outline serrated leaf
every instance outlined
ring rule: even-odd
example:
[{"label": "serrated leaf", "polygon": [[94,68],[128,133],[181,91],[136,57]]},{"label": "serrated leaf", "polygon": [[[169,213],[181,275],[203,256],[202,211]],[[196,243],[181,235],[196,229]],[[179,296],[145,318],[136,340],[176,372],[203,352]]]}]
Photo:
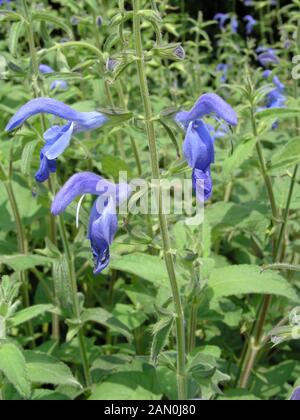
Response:
[{"label": "serrated leaf", "polygon": [[25,357],[27,365],[28,373],[30,378],[33,383],[43,384],[60,385],[67,385],[75,387],[81,388],[81,384],[76,380],[72,373],[70,369],[67,365],[52,357],[46,354],[34,351],[25,351]]},{"label": "serrated leaf", "polygon": [[55,308],[53,305],[47,304],[39,304],[41,305],[37,305],[26,308],[16,313],[13,317],[9,319],[9,325],[12,327],[16,327],[25,323],[37,317],[46,313],[47,312],[53,312]]},{"label": "serrated leaf", "polygon": [[3,264],[8,266],[12,268],[16,272],[20,271],[24,271],[37,266],[42,266],[50,264],[53,261],[49,258],[37,255],[32,255],[14,254],[16,255],[12,255],[0,256],[0,264]]},{"label": "serrated leaf", "polygon": [[31,393],[31,383],[30,378],[26,364],[25,358],[21,350],[14,343],[10,342],[0,341],[0,370],[11,384],[12,384],[21,396],[29,400]]},{"label": "serrated leaf", "polygon": [[282,148],[275,153],[272,158],[270,167],[269,171],[280,170],[288,169],[289,167],[294,166],[300,163],[300,138],[297,137],[291,140]]},{"label": "serrated leaf", "polygon": [[102,308],[94,308],[90,309],[85,309],[81,316],[81,320],[83,323],[90,322],[95,322],[105,326],[113,331],[117,332],[121,334],[130,340],[131,339],[131,335],[130,331],[125,324],[120,321],[113,315],[104,309]]},{"label": "serrated leaf", "polygon": [[213,293],[213,299],[216,299],[227,296],[235,296],[247,294],[257,294],[276,295],[284,297],[292,301],[297,302],[298,298],[297,294],[293,287],[287,282],[287,280],[278,274],[273,272],[268,272],[262,273],[260,267],[253,265],[236,265],[238,266],[233,266],[218,268],[212,271],[211,276],[208,283],[209,287]]}]

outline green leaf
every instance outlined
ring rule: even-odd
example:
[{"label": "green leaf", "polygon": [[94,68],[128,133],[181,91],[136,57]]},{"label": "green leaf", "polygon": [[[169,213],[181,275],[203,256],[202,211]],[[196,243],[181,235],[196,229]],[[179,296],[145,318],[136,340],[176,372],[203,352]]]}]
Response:
[{"label": "green leaf", "polygon": [[120,321],[114,316],[103,308],[93,308],[91,309],[85,309],[81,316],[81,320],[83,323],[90,322],[95,322],[105,326],[113,331],[117,332],[121,334],[130,340],[131,339],[131,335],[130,331],[125,324]]},{"label": "green leaf", "polygon": [[280,170],[288,169],[289,167],[294,166],[300,163],[300,138],[295,138],[290,140],[287,144],[273,155],[271,162],[269,171]]},{"label": "green leaf", "polygon": [[49,258],[37,255],[30,255],[14,254],[16,255],[12,255],[0,256],[0,264],[2,264],[6,265],[10,267],[15,271],[24,271],[34,267],[48,265],[53,261]]},{"label": "green leaf", "polygon": [[108,176],[112,176],[115,181],[119,181],[119,173],[123,171],[130,174],[130,170],[126,162],[123,161],[123,160],[116,156],[104,156],[101,160],[102,168],[103,172]]},{"label": "green leaf", "polygon": [[112,259],[110,266],[111,269],[122,271],[132,274],[149,281],[156,285],[160,287],[164,284],[168,284],[168,277],[164,262],[160,257],[147,255],[140,253],[134,253],[132,254],[124,255],[120,257],[116,257]]},{"label": "green leaf", "polygon": [[232,266],[220,268],[213,270],[208,284],[213,294],[213,298],[217,299],[221,297],[242,295],[247,294],[262,294],[283,296],[292,301],[298,301],[298,297],[296,292],[290,284],[282,277],[278,274],[273,272],[268,272],[262,273],[260,267],[253,265],[238,265],[236,266]]},{"label": "green leaf", "polygon": [[34,152],[36,147],[39,142],[37,140],[33,140],[25,145],[22,153],[21,164],[21,171],[23,175],[29,175],[30,173],[31,164]]},{"label": "green leaf", "polygon": [[260,120],[264,121],[265,120],[270,120],[275,119],[275,120],[279,119],[292,118],[298,117],[300,113],[299,109],[285,108],[274,108],[270,109],[267,109],[256,113],[256,117]]},{"label": "green leaf", "polygon": [[30,378],[33,383],[43,384],[60,385],[67,385],[75,387],[81,388],[80,383],[76,380],[71,371],[67,365],[52,357],[46,354],[34,351],[25,351],[25,357],[27,365],[28,373]]},{"label": "green leaf", "polygon": [[53,312],[55,308],[53,305],[47,304],[39,304],[41,305],[37,305],[26,308],[16,313],[13,317],[9,319],[10,326],[12,327],[16,327],[33,319],[48,312]]},{"label": "green leaf", "polygon": [[71,39],[73,38],[73,34],[71,29],[70,29],[68,25],[65,24],[64,20],[47,12],[34,12],[32,16],[32,20],[43,21],[53,24],[54,26],[62,28],[68,35]]},{"label": "green leaf", "polygon": [[22,34],[23,28],[24,28],[24,24],[23,21],[19,21],[21,22],[16,22],[11,25],[10,27],[8,45],[9,43],[9,49],[10,51],[13,56],[16,56],[19,43],[19,39]]},{"label": "green leaf", "polygon": [[65,256],[61,256],[60,258],[56,259],[53,265],[53,274],[55,293],[60,308],[67,317],[72,314],[72,290],[70,282],[70,278],[68,264],[67,260]]},{"label": "green leaf", "polygon": [[154,367],[146,363],[136,362],[125,364],[123,370],[124,371],[113,374],[106,379],[105,382],[99,384],[94,387],[91,395],[90,400],[122,400],[126,401],[133,400],[159,400],[161,396],[160,388]]},{"label": "green leaf", "polygon": [[255,139],[251,139],[244,142],[238,144],[232,155],[226,159],[223,163],[223,180],[225,181],[231,178],[235,175],[235,171],[238,170],[245,161],[251,156],[257,140]]},{"label": "green leaf", "polygon": [[0,370],[11,384],[12,384],[21,396],[29,400],[31,393],[31,383],[30,378],[23,353],[14,343],[10,342],[0,342]]},{"label": "green leaf", "polygon": [[153,334],[153,339],[151,349],[151,362],[156,365],[159,355],[166,345],[173,326],[174,324],[174,318],[172,317],[173,318],[168,318],[160,320],[154,327]]}]

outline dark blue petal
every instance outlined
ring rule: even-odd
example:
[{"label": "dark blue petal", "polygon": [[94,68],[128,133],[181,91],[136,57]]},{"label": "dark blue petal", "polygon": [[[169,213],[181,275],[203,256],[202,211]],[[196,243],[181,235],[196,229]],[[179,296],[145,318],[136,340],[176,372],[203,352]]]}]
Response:
[{"label": "dark blue petal", "polygon": [[193,187],[196,194],[197,200],[202,203],[206,201],[210,198],[212,194],[213,186],[210,169],[209,167],[207,170],[203,171],[198,169],[194,169],[192,176]]},{"label": "dark blue petal", "polygon": [[190,167],[205,170],[210,164],[214,162],[214,144],[207,127],[205,123],[201,120],[196,122],[189,125],[184,143],[183,148],[184,155]]},{"label": "dark blue petal", "polygon": [[108,265],[110,261],[110,252],[109,248],[116,234],[118,227],[118,222],[115,205],[113,199],[109,199],[106,204],[102,213],[99,213],[97,208],[98,204],[96,201],[91,212],[88,237],[90,240],[95,263],[94,274],[96,275],[101,273]]},{"label": "dark blue petal", "polygon": [[54,160],[48,160],[41,152],[40,163],[40,167],[35,176],[36,181],[40,183],[42,183],[49,179],[50,173],[56,172],[56,161]]}]

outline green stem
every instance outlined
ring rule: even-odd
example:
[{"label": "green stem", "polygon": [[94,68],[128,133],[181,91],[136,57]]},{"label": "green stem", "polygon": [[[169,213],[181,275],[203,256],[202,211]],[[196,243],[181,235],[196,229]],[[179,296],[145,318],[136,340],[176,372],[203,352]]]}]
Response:
[{"label": "green stem", "polygon": [[[163,242],[164,256],[173,296],[176,315],[177,349],[177,375],[178,397],[181,401],[187,399],[186,355],[185,344],[185,336],[184,315],[179,288],[177,282],[174,263],[171,246],[168,223],[166,217],[163,213],[161,207],[161,201],[162,199],[160,187],[159,189],[159,221]],[[133,20],[135,47],[137,59],[137,65],[141,94],[145,115],[145,121],[148,140],[149,145],[152,174],[153,179],[160,180],[160,175],[158,155],[156,143],[156,137],[155,128],[153,120],[153,114],[147,78],[144,66],[144,56],[142,44],[141,29],[141,24],[140,17],[138,13],[140,9],[140,0],[133,0],[133,5],[134,15]]]},{"label": "green stem", "polygon": [[[261,346],[261,339],[263,334],[263,330],[269,308],[270,308],[272,297],[268,295],[263,297],[261,304],[260,304],[256,319],[252,329],[252,333],[248,342],[244,360],[242,360],[242,367],[238,381],[241,388],[247,388],[250,379],[251,373],[256,361],[256,358]],[[271,179],[268,174],[261,143],[258,138],[257,142],[256,147],[261,170],[265,183],[268,194],[272,212],[272,223],[274,224],[278,219],[278,211]],[[258,134],[253,107],[251,113],[251,120],[253,129],[253,133],[256,139]],[[273,240],[273,261],[275,262],[278,257],[278,252],[275,247],[275,243]]]},{"label": "green stem", "polygon": [[[74,267],[74,261],[73,256],[70,249],[63,217],[61,214],[59,217],[59,229],[65,253],[67,258],[70,280],[71,290],[72,292],[73,308],[74,315],[78,321],[81,317],[80,303],[79,305],[77,282]],[[83,329],[80,327],[78,334],[78,338],[81,357],[85,378],[86,383],[87,387],[91,387],[92,382],[87,354],[84,339]]]},{"label": "green stem", "polygon": [[196,342],[197,319],[199,305],[197,303],[193,303],[192,305],[189,322],[189,334],[188,339],[187,352],[190,353],[194,350]]},{"label": "green stem", "polygon": [[[140,155],[136,141],[134,137],[130,135],[130,138],[131,146],[135,159],[137,167],[138,175],[141,176],[142,174],[142,166],[141,162]],[[124,94],[120,80],[118,80],[117,83],[117,89],[119,100],[121,106],[124,110],[127,108],[125,99]]]},{"label": "green stem", "polygon": [[[9,176],[7,178],[6,172],[1,162],[0,163],[0,172],[6,190],[11,208],[12,209],[16,226],[16,231],[19,249],[20,253],[26,255],[28,252],[28,246],[26,237],[20,214],[16,198],[11,180]],[[20,271],[20,281],[22,285],[22,290],[23,304],[25,308],[30,307],[29,286],[26,271]],[[27,322],[27,327],[29,336],[32,337],[34,347],[34,330],[31,322]]]}]

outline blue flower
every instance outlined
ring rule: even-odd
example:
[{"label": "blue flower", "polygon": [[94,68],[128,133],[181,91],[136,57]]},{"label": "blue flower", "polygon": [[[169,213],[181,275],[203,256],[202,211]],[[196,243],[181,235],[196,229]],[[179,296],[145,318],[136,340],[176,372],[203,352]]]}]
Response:
[{"label": "blue flower", "polygon": [[231,17],[230,14],[226,13],[218,13],[214,16],[214,20],[218,21],[220,29],[223,30],[225,30],[225,25],[228,20],[230,20],[231,28],[234,33],[237,33],[238,27],[239,26],[237,18],[234,16]]},{"label": "blue flower", "polygon": [[48,98],[39,98],[30,101],[22,107],[12,118],[5,129],[9,132],[19,127],[29,118],[40,113],[53,115],[68,121],[64,126],[54,125],[44,133],[45,146],[42,148],[40,156],[40,167],[36,175],[37,182],[43,182],[49,178],[50,173],[56,171],[56,160],[65,150],[69,146],[73,133],[88,131],[99,128],[109,121],[107,117],[98,112],[79,112],[59,101]]},{"label": "blue flower", "polygon": [[116,185],[108,181],[93,173],[87,172],[83,172],[75,175],[71,177],[59,192],[54,199],[51,210],[53,215],[59,215],[79,196],[90,194],[98,196],[91,210],[89,223],[88,234],[94,259],[94,275],[100,274],[109,264],[110,260],[110,247],[117,232],[118,226],[118,220],[116,212],[116,208],[122,204],[129,196],[131,192],[129,186],[125,183]]},{"label": "blue flower", "polygon": [[251,15],[246,15],[244,18],[245,23],[246,21],[246,31],[247,35],[250,35],[253,31],[254,26],[258,25],[257,24],[257,22]]},{"label": "blue flower", "polygon": [[297,400],[300,401],[300,387],[298,388],[294,391],[292,396],[291,396],[290,400],[295,401]]},{"label": "blue flower", "polygon": [[220,79],[222,83],[224,83],[226,82],[228,77],[227,78],[228,72],[228,65],[223,63],[217,65],[216,70],[218,72],[222,72],[221,79]]},{"label": "blue flower", "polygon": [[11,4],[11,0],[0,0],[0,7],[4,5],[4,4],[9,5],[10,2]]},{"label": "blue flower", "polygon": [[[266,102],[265,106],[260,108],[258,111],[274,108],[281,108],[285,107],[286,100],[287,100],[285,96],[283,94],[285,90],[285,86],[280,82],[279,78],[276,75],[272,78],[275,88],[268,93],[266,98]],[[272,77],[272,72],[269,70],[265,70],[263,73],[263,77],[266,79]],[[273,124],[272,128],[275,129],[278,127],[278,121],[277,121]]]},{"label": "blue flower", "polygon": [[244,5],[248,7],[253,5],[253,0],[244,0]]},{"label": "blue flower", "polygon": [[[62,90],[66,90],[68,87],[68,85],[66,81],[62,80],[56,80],[50,84],[50,90],[60,89]],[[41,64],[39,67],[40,72],[43,74],[49,74],[54,73],[54,71],[51,67],[47,65]]]},{"label": "blue flower", "polygon": [[258,60],[263,67],[266,67],[271,64],[278,64],[279,62],[279,60],[274,49],[270,48],[266,48],[266,47],[261,46],[257,48],[256,51],[259,55],[258,56]]},{"label": "blue flower", "polygon": [[194,190],[199,201],[208,200],[212,193],[212,182],[210,168],[211,164],[215,162],[214,139],[212,136],[210,127],[201,119],[205,116],[213,114],[222,119],[231,125],[236,125],[238,122],[236,113],[223,99],[214,93],[209,93],[200,97],[194,106],[190,111],[183,111],[176,114],[175,120],[186,132],[183,148],[184,155],[189,165],[193,170],[192,178]]}]

